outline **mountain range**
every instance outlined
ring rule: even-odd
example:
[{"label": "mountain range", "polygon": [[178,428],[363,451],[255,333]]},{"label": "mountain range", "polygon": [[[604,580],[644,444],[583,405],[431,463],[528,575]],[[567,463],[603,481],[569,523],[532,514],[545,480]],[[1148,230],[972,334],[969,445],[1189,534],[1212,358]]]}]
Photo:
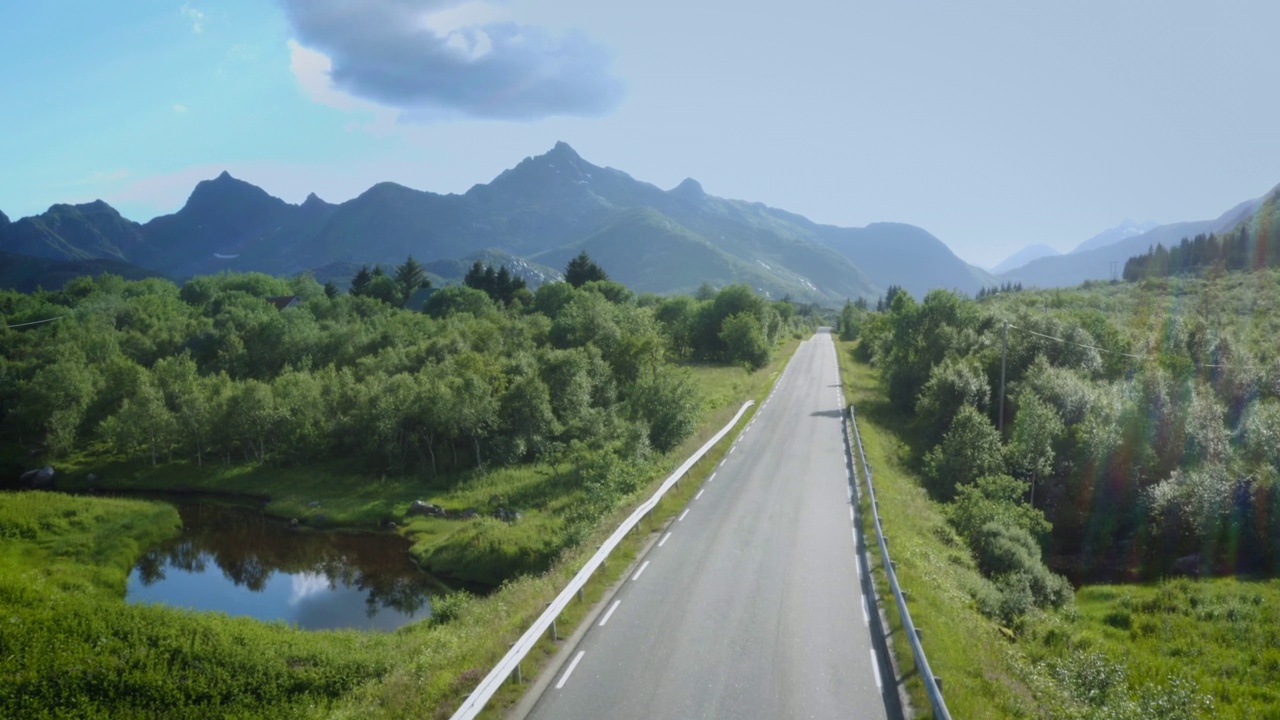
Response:
[{"label": "mountain range", "polygon": [[225,270],[265,272],[282,276],[311,271],[320,279],[346,279],[360,264],[397,263],[412,254],[442,281],[457,281],[475,259],[506,264],[536,284],[555,278],[569,258],[585,250],[616,279],[641,292],[688,292],[707,282],[716,287],[741,281],[768,295],[833,305],[850,298],[879,296],[889,284],[899,284],[918,296],[937,286],[971,293],[994,280],[988,273],[962,261],[942,242],[919,227],[885,222],[855,229],[827,226],[762,204],[714,197],[691,178],[666,191],[615,169],[590,164],[563,142],[541,156],[527,158],[486,184],[476,185],[465,193],[442,195],[382,182],[343,204],[330,204],[311,194],[302,204],[290,204],[226,173],[197,184],[182,209],[141,224],[123,217],[106,202],[55,205],[42,215],[0,222],[0,250],[11,269],[18,256],[79,263],[105,259],[177,279]]},{"label": "mountain range", "polygon": [[75,274],[112,272],[130,277],[165,276],[175,280],[227,270],[289,275],[310,271],[320,280],[347,281],[362,264],[396,264],[413,254],[438,282],[458,282],[475,260],[508,267],[535,286],[556,278],[569,259],[585,250],[616,279],[639,292],[691,292],[703,284],[747,283],[764,294],[832,306],[854,298],[874,299],[895,284],[919,297],[937,287],[969,293],[1007,281],[1049,288],[1117,276],[1126,260],[1160,242],[1167,246],[1199,233],[1222,232],[1253,216],[1262,199],[1245,202],[1215,219],[1151,227],[1127,223],[1099,234],[1065,255],[1049,256],[1052,248],[1030,248],[1001,265],[1009,270],[995,275],[962,261],[940,240],[918,226],[879,222],[860,228],[835,227],[759,203],[715,197],[691,178],[666,191],[613,168],[593,166],[563,141],[544,154],[524,159],[486,184],[478,184],[461,194],[435,194],[384,181],[342,204],[328,203],[313,194],[293,205],[227,173],[197,184],[181,210],[140,223],[129,220],[103,201],[53,205],[45,213],[12,221],[0,212],[0,287],[57,287]]}]

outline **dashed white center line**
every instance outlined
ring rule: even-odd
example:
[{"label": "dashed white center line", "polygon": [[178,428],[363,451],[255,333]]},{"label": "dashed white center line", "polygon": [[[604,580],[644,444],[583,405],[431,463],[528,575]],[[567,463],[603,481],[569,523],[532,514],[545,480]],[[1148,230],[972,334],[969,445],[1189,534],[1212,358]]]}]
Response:
[{"label": "dashed white center line", "polygon": [[[864,626],[869,627],[869,613],[866,599],[864,594],[861,598],[862,612],[863,617],[864,621]],[[874,650],[873,652],[873,665],[874,663]]]},{"label": "dashed white center line", "polygon": [[703,494],[705,492],[705,488],[699,490],[699,491],[695,496],[695,500],[699,499]]},{"label": "dashed white center line", "polygon": [[878,690],[883,690],[881,676],[874,649],[869,649],[876,686]]},{"label": "dashed white center line", "polygon": [[556,689],[562,689],[579,662],[585,654],[585,651],[579,651],[556,685]]},{"label": "dashed white center line", "polygon": [[731,447],[730,454],[731,454],[735,451],[736,451],[737,446],[736,444]]},{"label": "dashed white center line", "polygon": [[855,557],[857,568],[857,576],[860,580],[863,575],[861,556],[860,554],[856,554]]},{"label": "dashed white center line", "polygon": [[708,482],[710,482],[714,481],[715,477],[716,477],[717,473],[713,473],[708,480]]},{"label": "dashed white center line", "polygon": [[620,604],[620,600],[615,600],[598,624],[598,627],[602,627],[606,624]]},{"label": "dashed white center line", "polygon": [[637,581],[650,564],[650,561],[645,561],[636,573],[632,576],[632,581]]},{"label": "dashed white center line", "polygon": [[727,460],[727,457],[726,459],[722,459],[722,460],[718,467],[721,468],[722,468]]},{"label": "dashed white center line", "polygon": [[665,543],[671,536],[672,534],[671,532],[667,532],[658,544],[658,547],[662,547]]},{"label": "dashed white center line", "polygon": [[690,511],[687,507],[677,519],[677,523],[678,522],[682,521],[689,512]]}]

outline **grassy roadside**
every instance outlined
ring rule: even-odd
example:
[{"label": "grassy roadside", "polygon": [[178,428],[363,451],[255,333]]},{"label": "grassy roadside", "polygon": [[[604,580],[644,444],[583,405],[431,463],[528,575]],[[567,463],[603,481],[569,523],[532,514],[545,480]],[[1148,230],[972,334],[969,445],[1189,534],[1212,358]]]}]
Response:
[{"label": "grassy roadside", "polygon": [[[860,433],[873,474],[881,517],[900,584],[906,593],[913,620],[921,630],[922,643],[934,674],[943,679],[943,692],[952,717],[970,719],[1027,717],[1036,716],[1030,690],[1024,681],[1016,649],[999,627],[979,613],[968,591],[980,578],[968,551],[946,521],[941,507],[930,498],[906,465],[906,449],[900,438],[906,420],[892,409],[884,395],[877,370],[855,360],[851,351],[856,343],[838,342],[837,347],[848,400],[854,404]],[[893,651],[914,708],[927,716],[929,705],[915,667],[877,551],[871,554],[880,606],[886,611]],[[863,517],[870,517],[869,501],[863,492]]]}]

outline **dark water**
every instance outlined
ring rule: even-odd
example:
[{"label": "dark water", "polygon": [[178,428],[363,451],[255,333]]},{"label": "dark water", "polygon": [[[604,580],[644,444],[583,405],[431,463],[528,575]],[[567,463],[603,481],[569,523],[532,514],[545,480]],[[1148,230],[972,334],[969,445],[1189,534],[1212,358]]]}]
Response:
[{"label": "dark water", "polygon": [[394,535],[297,532],[284,523],[264,516],[259,509],[188,501],[176,503],[185,528],[181,536],[145,554],[129,575],[126,599],[136,603],[157,603],[289,623],[305,629],[351,628],[388,631],[430,615],[428,596],[447,590],[435,579],[419,570],[408,557],[409,541]]}]

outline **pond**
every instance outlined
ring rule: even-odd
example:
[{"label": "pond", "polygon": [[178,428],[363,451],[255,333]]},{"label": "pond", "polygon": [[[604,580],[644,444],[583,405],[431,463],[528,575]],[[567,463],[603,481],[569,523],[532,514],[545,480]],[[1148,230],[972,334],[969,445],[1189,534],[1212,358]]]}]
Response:
[{"label": "pond", "polygon": [[396,535],[299,532],[284,522],[265,516],[259,508],[186,499],[175,502],[184,525],[181,535],[146,553],[129,573],[126,600],[136,603],[156,603],[288,623],[304,629],[352,628],[370,630],[390,630],[430,616],[429,596],[449,590],[411,561],[408,541]]}]

